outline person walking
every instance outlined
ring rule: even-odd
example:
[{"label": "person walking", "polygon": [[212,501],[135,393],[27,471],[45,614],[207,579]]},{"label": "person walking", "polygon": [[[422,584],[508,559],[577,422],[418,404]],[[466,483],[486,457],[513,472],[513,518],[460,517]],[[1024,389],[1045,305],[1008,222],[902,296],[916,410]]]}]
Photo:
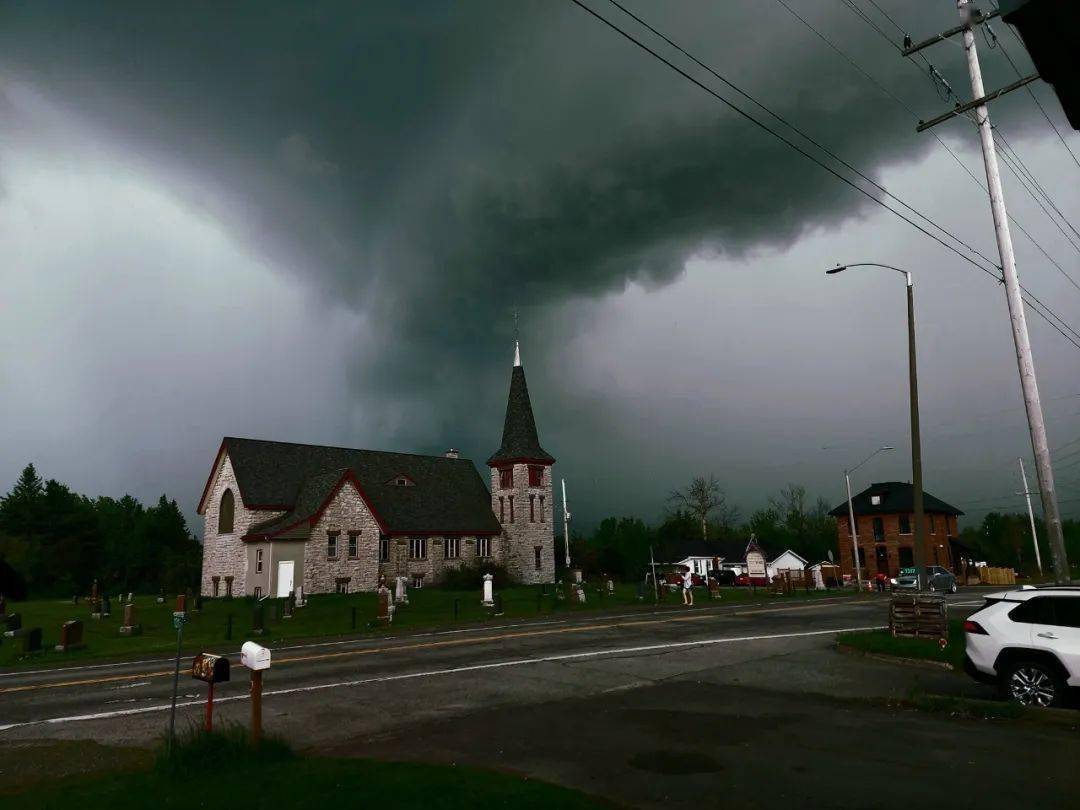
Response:
[{"label": "person walking", "polygon": [[690,606],[694,605],[692,587],[693,583],[691,570],[687,569],[683,574],[682,579],[682,585],[684,605]]}]

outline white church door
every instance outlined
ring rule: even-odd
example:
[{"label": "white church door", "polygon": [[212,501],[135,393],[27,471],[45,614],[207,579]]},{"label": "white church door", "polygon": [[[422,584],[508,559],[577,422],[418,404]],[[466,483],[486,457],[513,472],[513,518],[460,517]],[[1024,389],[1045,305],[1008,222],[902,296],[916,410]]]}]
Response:
[{"label": "white church door", "polygon": [[278,565],[276,585],[276,596],[279,598],[284,598],[289,596],[293,589],[294,573],[294,561],[279,561]]}]

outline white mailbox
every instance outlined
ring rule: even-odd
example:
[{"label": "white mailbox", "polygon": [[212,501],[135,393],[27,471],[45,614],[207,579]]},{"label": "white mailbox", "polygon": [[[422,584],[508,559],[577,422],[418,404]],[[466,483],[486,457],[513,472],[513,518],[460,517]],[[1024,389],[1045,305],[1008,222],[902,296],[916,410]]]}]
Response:
[{"label": "white mailbox", "polygon": [[245,667],[252,670],[262,670],[270,668],[271,662],[271,651],[268,649],[250,641],[243,644],[241,650],[241,664]]}]

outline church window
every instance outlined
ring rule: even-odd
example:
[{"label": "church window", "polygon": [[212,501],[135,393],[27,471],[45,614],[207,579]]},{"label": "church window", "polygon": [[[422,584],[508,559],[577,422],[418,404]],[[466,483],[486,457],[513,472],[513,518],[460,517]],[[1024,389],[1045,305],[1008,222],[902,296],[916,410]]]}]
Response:
[{"label": "church window", "polygon": [[477,537],[477,557],[491,557],[491,537]]},{"label": "church window", "polygon": [[510,523],[514,523],[515,517],[514,496],[509,496],[508,500],[509,502],[509,515]]},{"label": "church window", "polygon": [[422,589],[423,585],[424,577],[423,573],[413,574],[412,581],[412,587],[415,589]]},{"label": "church window", "polygon": [[385,535],[380,535],[379,542],[379,559],[381,562],[385,562],[389,560],[389,551],[390,539]]},{"label": "church window", "polygon": [[331,559],[336,559],[338,551],[338,541],[339,531],[328,531],[327,536],[327,557]]},{"label": "church window", "polygon": [[446,537],[444,545],[444,555],[445,559],[457,559],[460,555],[460,537]]},{"label": "church window", "polygon": [[356,559],[358,556],[358,537],[359,533],[355,531],[350,531],[348,535],[348,555],[349,559]]},{"label": "church window", "polygon": [[535,522],[535,495],[529,494],[529,504],[530,522]]},{"label": "church window", "polygon": [[499,519],[500,523],[505,523],[505,499],[502,495],[499,498]]},{"label": "church window", "polygon": [[234,496],[231,489],[226,489],[221,498],[219,506],[218,523],[218,534],[224,534],[232,533],[234,530]]},{"label": "church window", "polygon": [[535,568],[537,571],[541,570],[542,564],[542,548],[538,546],[534,547],[535,561]]},{"label": "church window", "polygon": [[500,468],[499,472],[500,478],[500,487],[504,489],[513,488],[513,467],[506,467],[504,468]]},{"label": "church window", "polygon": [[427,537],[415,537],[409,539],[409,558],[415,560],[426,559],[427,555]]},{"label": "church window", "polygon": [[214,576],[211,578],[212,582],[212,596],[216,598],[219,596],[220,578],[219,576]]},{"label": "church window", "polygon": [[543,466],[529,466],[528,470],[529,476],[529,485],[534,487],[543,486]]},{"label": "church window", "polygon": [[540,495],[540,522],[546,522],[545,497],[544,495]]}]

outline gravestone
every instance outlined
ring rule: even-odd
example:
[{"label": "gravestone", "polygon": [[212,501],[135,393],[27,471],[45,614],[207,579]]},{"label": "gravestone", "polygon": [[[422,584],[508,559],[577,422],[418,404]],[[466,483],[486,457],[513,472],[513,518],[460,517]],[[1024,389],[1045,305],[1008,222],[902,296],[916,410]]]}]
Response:
[{"label": "gravestone", "polygon": [[133,592],[128,592],[126,599],[126,603],[132,603],[133,601]]},{"label": "gravestone", "polygon": [[4,636],[13,637],[19,634],[22,630],[22,617],[20,613],[15,612],[10,614],[6,617],[6,630]]},{"label": "gravestone", "polygon": [[295,607],[305,607],[307,603],[304,592],[303,585],[298,585],[293,592],[294,604]]},{"label": "gravestone", "polygon": [[483,586],[482,605],[486,607],[491,607],[494,605],[493,592],[493,575],[489,573],[483,575]]},{"label": "gravestone", "polygon": [[391,601],[391,597],[389,589],[384,585],[380,585],[378,592],[378,610],[377,619],[380,624],[385,625],[389,625],[392,621],[394,610],[394,606]]},{"label": "gravestone", "polygon": [[165,604],[165,598],[164,587],[159,592],[158,596],[156,598],[156,602],[159,604]]},{"label": "gravestone", "polygon": [[580,583],[576,583],[574,587],[576,599],[578,603],[583,604],[586,602],[586,593],[584,588]]},{"label": "gravestone", "polygon": [[85,646],[83,639],[84,631],[84,626],[82,621],[77,619],[64,622],[61,627],[60,643],[55,648],[56,651],[65,652],[81,649]]},{"label": "gravestone", "polygon": [[292,619],[296,600],[294,595],[290,594],[289,598],[284,600],[284,610],[282,618],[287,619]]},{"label": "gravestone", "polygon": [[72,604],[77,605],[79,604],[80,597],[78,594],[74,594],[72,598]]},{"label": "gravestone", "polygon": [[606,590],[609,595],[613,595],[615,591],[614,581],[610,578],[608,578],[605,584]]},{"label": "gravestone", "polygon": [[124,606],[123,619],[123,624],[119,629],[120,635],[136,636],[141,634],[141,625],[137,624],[136,613],[136,609],[134,603],[130,602]]},{"label": "gravestone", "polygon": [[22,653],[29,653],[40,652],[42,649],[42,631],[39,627],[20,632],[19,636],[22,641]]},{"label": "gravestone", "polygon": [[264,610],[262,605],[256,605],[253,612],[252,627],[252,634],[256,636],[260,636],[264,635],[266,631],[265,629]]},{"label": "gravestone", "polygon": [[93,579],[89,602],[91,618],[100,619],[102,610],[100,593],[97,580]]},{"label": "gravestone", "polygon": [[109,617],[111,614],[111,602],[109,597],[105,595],[102,600],[101,615],[104,617]]},{"label": "gravestone", "polygon": [[563,588],[563,583],[560,579],[555,586],[554,593],[557,601],[561,601],[565,599],[565,596]]},{"label": "gravestone", "polygon": [[582,569],[573,569],[574,583],[581,583],[583,580],[583,573]]},{"label": "gravestone", "polygon": [[176,602],[175,613],[180,613],[186,616],[188,611],[187,609],[188,603],[187,594],[179,594],[176,598]]},{"label": "gravestone", "polygon": [[407,578],[403,576],[396,577],[395,592],[395,603],[405,605],[409,605],[407,589]]},{"label": "gravestone", "polygon": [[201,594],[194,598],[193,611],[197,613],[201,613],[203,606],[203,598]]}]

